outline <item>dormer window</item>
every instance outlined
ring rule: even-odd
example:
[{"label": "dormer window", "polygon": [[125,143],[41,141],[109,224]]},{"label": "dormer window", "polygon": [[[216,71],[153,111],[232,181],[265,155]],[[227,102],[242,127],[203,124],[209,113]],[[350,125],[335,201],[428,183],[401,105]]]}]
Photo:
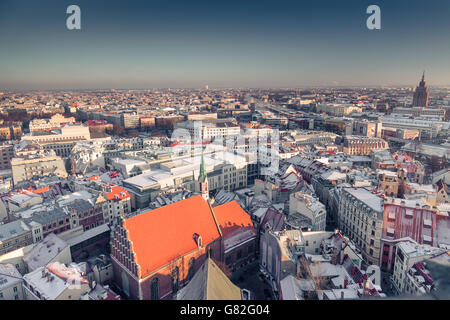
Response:
[{"label": "dormer window", "polygon": [[202,239],[200,235],[196,233],[194,233],[193,236],[193,238],[196,243],[198,247],[202,247]]}]

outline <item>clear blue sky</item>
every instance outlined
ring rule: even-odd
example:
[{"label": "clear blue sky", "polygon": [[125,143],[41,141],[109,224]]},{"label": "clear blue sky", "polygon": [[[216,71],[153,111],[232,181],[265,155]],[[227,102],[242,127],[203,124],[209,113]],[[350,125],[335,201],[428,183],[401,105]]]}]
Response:
[{"label": "clear blue sky", "polygon": [[[46,1],[0,0],[0,89],[119,88],[202,87],[207,84],[211,87],[300,87],[350,85],[399,85],[416,86],[424,69],[428,85],[450,85],[450,1],[383,0],[247,1],[185,1],[162,0],[134,1],[76,1]],[[66,29],[66,7],[75,3],[81,7],[82,30],[70,31]],[[370,31],[366,27],[366,7],[375,3],[381,7],[381,30]]]}]

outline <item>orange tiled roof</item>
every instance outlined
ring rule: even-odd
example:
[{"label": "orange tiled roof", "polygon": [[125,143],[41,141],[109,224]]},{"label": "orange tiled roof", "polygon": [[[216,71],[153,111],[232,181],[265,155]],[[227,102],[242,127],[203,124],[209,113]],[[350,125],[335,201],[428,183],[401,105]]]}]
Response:
[{"label": "orange tiled roof", "polygon": [[126,189],[122,188],[119,186],[112,186],[111,188],[111,192],[106,193],[106,196],[107,200],[112,200],[116,199],[115,195],[117,195],[120,200],[130,197],[130,195]]},{"label": "orange tiled roof", "polygon": [[210,208],[207,202],[199,195],[193,197],[170,204],[130,218],[124,221],[124,226],[128,231],[128,239],[132,241],[133,250],[136,255],[136,263],[141,266],[142,278],[173,260],[190,252],[196,249],[197,245],[193,237],[195,232],[202,237],[202,242],[204,246],[220,238],[218,227],[215,222]]},{"label": "orange tiled roof", "polygon": [[243,230],[254,229],[253,223],[252,223],[250,215],[245,212],[241,207],[236,200],[234,200],[218,206],[213,209],[217,220],[219,225],[220,225],[223,236],[225,238],[229,235],[234,234],[237,230],[241,229]]},{"label": "orange tiled roof", "polygon": [[50,186],[47,186],[39,189],[37,189],[33,191],[32,192],[36,194],[40,194],[46,192],[50,190]]}]

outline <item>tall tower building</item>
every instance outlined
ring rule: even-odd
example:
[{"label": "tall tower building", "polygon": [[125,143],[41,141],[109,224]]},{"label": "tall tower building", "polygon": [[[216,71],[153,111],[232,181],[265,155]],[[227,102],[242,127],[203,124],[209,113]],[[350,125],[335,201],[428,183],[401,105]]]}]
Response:
[{"label": "tall tower building", "polygon": [[198,180],[198,190],[201,194],[203,198],[207,201],[209,200],[209,194],[208,181],[207,177],[205,161],[204,160],[203,149],[202,147],[201,163],[200,168],[200,172]]},{"label": "tall tower building", "polygon": [[413,102],[412,106],[415,107],[427,107],[428,105],[429,93],[424,78],[424,72],[421,80],[419,84],[416,88],[413,98]]}]

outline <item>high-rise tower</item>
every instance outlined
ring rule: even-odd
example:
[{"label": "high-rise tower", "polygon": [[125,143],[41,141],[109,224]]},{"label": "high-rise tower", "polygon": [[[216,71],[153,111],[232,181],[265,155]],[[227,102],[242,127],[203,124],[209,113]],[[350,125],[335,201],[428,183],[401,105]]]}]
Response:
[{"label": "high-rise tower", "polygon": [[428,89],[426,85],[424,77],[424,72],[421,80],[414,93],[412,106],[415,107],[427,107],[428,105],[429,94]]}]

